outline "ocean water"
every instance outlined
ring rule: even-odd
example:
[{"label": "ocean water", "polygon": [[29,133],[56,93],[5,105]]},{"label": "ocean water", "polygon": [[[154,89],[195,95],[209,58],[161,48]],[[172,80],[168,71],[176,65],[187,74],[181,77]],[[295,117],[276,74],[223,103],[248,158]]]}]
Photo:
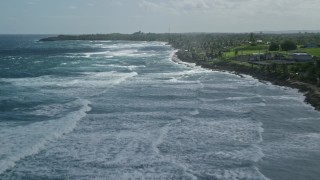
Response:
[{"label": "ocean water", "polygon": [[320,179],[320,113],[304,102],[304,96],[296,90],[289,88],[276,86],[256,80],[249,76],[240,77],[232,74],[204,69],[173,59],[174,49],[162,42],[89,41],[37,42],[43,36],[25,36],[1,35],[0,40],[0,179],[115,179],[215,179],[220,180],[235,179],[280,179]]}]

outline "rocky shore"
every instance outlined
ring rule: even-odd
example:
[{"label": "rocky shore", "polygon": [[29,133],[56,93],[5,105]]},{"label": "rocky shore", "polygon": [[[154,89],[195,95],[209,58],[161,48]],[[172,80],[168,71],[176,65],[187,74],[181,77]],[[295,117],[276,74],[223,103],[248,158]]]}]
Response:
[{"label": "rocky shore", "polygon": [[230,64],[226,62],[220,61],[217,63],[201,62],[193,60],[191,57],[186,56],[186,54],[180,51],[177,51],[174,58],[178,58],[180,60],[184,62],[193,63],[204,68],[221,71],[226,71],[241,76],[241,74],[249,75],[261,81],[265,81],[270,82],[275,85],[284,86],[298,89],[300,92],[304,93],[305,97],[305,102],[313,106],[316,110],[320,111],[320,88],[315,85],[303,82],[292,80],[272,74],[270,74],[259,71],[252,70],[251,68],[245,66],[241,66],[234,64]]}]

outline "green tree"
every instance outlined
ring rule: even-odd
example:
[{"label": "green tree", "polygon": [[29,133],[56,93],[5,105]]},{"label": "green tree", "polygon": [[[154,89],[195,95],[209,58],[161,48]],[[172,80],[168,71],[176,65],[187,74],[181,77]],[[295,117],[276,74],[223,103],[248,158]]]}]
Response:
[{"label": "green tree", "polygon": [[250,34],[249,42],[250,41],[253,43],[255,40],[254,35],[255,34],[251,33]]},{"label": "green tree", "polygon": [[297,49],[297,45],[292,41],[288,40],[286,40],[282,43],[281,44],[281,49],[284,51],[296,50]]},{"label": "green tree", "polygon": [[250,33],[250,36],[249,41],[250,41],[252,46],[255,46],[256,45],[255,38],[253,33]]},{"label": "green tree", "polygon": [[237,48],[235,51],[235,56],[237,56],[239,51]]},{"label": "green tree", "polygon": [[316,75],[317,85],[320,86],[320,60],[316,60],[315,63]]},{"label": "green tree", "polygon": [[274,42],[272,42],[269,47],[269,51],[279,51],[280,48],[279,44],[278,44]]}]

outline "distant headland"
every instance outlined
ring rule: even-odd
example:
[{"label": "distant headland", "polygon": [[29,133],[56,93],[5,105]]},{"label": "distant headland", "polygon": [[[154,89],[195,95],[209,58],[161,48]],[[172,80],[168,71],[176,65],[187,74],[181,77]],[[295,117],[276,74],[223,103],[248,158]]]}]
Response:
[{"label": "distant headland", "polygon": [[[44,38],[39,40],[40,41],[56,41],[75,40],[93,40],[91,41],[98,40],[118,40],[137,41],[168,41],[169,34],[146,33],[145,33],[144,33],[140,31],[132,34],[122,34],[118,33],[106,34],[93,34],[73,35],[59,35],[57,36]],[[172,36],[172,34],[170,34],[170,36]]]}]

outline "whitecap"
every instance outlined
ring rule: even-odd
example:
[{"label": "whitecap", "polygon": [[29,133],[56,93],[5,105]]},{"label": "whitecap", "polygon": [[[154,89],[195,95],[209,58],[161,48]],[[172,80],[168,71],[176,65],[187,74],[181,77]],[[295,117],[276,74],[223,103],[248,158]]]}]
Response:
[{"label": "whitecap", "polygon": [[76,126],[77,122],[87,115],[87,114],[91,109],[89,101],[79,99],[71,103],[76,104],[83,106],[77,111],[71,112],[64,117],[57,119],[53,119],[48,121],[36,122],[26,126],[10,127],[0,130],[1,137],[0,142],[1,146],[0,151],[0,155],[1,159],[0,164],[0,175],[7,170],[14,167],[16,162],[28,156],[38,153],[41,149],[45,148],[46,144],[55,139],[60,137],[65,134],[71,132]]}]

